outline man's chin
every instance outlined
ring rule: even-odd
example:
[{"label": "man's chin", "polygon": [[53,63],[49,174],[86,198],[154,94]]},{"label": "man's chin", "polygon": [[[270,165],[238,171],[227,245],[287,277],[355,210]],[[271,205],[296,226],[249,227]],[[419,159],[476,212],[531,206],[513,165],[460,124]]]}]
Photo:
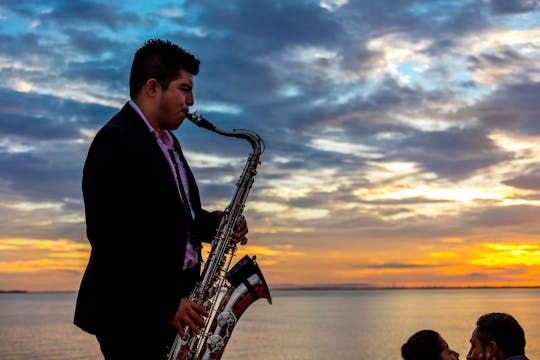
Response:
[{"label": "man's chin", "polygon": [[182,119],[173,124],[170,124],[170,127],[166,130],[172,131],[177,130],[183,123],[185,119],[185,118]]}]

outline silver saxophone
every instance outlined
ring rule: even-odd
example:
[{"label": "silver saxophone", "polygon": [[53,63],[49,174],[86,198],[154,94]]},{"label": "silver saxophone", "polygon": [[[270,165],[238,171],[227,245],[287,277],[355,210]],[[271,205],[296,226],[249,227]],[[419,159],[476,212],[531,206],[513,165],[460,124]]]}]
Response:
[{"label": "silver saxophone", "polygon": [[200,115],[187,113],[186,117],[194,123],[199,126],[224,136],[239,138],[249,141],[252,147],[252,151],[236,184],[237,188],[231,201],[225,209],[215,236],[211,245],[211,250],[205,262],[200,279],[188,299],[203,306],[208,313],[199,335],[193,334],[186,326],[184,330],[187,337],[183,339],[177,334],[167,356],[167,360],[211,360],[220,359],[223,353],[234,328],[239,318],[250,305],[259,298],[265,298],[271,305],[271,296],[267,284],[254,256],[251,258],[247,255],[230,268],[237,249],[237,245],[234,240],[234,230],[237,224],[242,221],[242,215],[248,195],[253,183],[264,147],[264,143],[258,134],[249,130],[241,130],[225,131],[218,128]]}]

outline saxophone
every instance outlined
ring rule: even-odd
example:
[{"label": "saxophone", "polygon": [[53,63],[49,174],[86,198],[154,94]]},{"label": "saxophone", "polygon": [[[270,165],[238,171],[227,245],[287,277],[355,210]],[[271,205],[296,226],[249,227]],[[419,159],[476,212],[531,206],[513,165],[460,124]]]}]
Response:
[{"label": "saxophone", "polygon": [[200,115],[187,113],[186,117],[194,123],[199,126],[224,136],[239,138],[249,141],[252,147],[252,151],[236,184],[237,188],[230,203],[225,209],[221,221],[211,245],[211,250],[204,264],[200,280],[190,295],[189,299],[203,306],[209,314],[205,319],[205,324],[199,335],[193,334],[186,325],[184,330],[187,337],[183,339],[177,334],[167,356],[167,360],[211,360],[220,359],[235,326],[239,318],[250,305],[259,298],[265,298],[271,305],[271,296],[267,284],[254,256],[251,258],[247,255],[231,268],[231,264],[237,249],[237,245],[233,240],[235,226],[242,221],[244,206],[253,183],[264,147],[264,143],[258,134],[249,130],[241,130],[225,131],[218,128]]}]

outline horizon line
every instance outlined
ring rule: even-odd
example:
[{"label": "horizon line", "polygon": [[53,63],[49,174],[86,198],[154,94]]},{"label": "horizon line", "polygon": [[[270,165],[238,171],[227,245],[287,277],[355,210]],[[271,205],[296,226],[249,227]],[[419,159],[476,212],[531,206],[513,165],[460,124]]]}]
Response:
[{"label": "horizon line", "polygon": [[[447,290],[456,289],[536,289],[540,288],[540,285],[513,285],[493,286],[489,285],[483,286],[377,286],[333,285],[281,285],[271,288],[271,290],[284,291],[293,291],[308,290],[312,291],[319,290],[398,290],[412,290],[449,289]],[[34,293],[77,293],[77,290],[21,290],[17,289],[9,290],[0,290],[0,294],[11,294]]]}]

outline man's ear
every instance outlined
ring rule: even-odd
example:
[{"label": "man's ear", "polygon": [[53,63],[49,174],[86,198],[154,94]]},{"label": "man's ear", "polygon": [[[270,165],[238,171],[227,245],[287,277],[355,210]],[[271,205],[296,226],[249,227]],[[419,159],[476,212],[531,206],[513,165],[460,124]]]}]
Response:
[{"label": "man's ear", "polygon": [[499,350],[496,342],[494,341],[490,341],[485,350],[487,360],[488,359],[492,359],[490,358],[494,357],[497,359],[499,359]]},{"label": "man's ear", "polygon": [[160,90],[161,88],[160,83],[154,78],[150,78],[150,80],[149,78],[145,84],[144,89],[144,90],[148,96],[152,97],[156,95],[159,89]]}]

